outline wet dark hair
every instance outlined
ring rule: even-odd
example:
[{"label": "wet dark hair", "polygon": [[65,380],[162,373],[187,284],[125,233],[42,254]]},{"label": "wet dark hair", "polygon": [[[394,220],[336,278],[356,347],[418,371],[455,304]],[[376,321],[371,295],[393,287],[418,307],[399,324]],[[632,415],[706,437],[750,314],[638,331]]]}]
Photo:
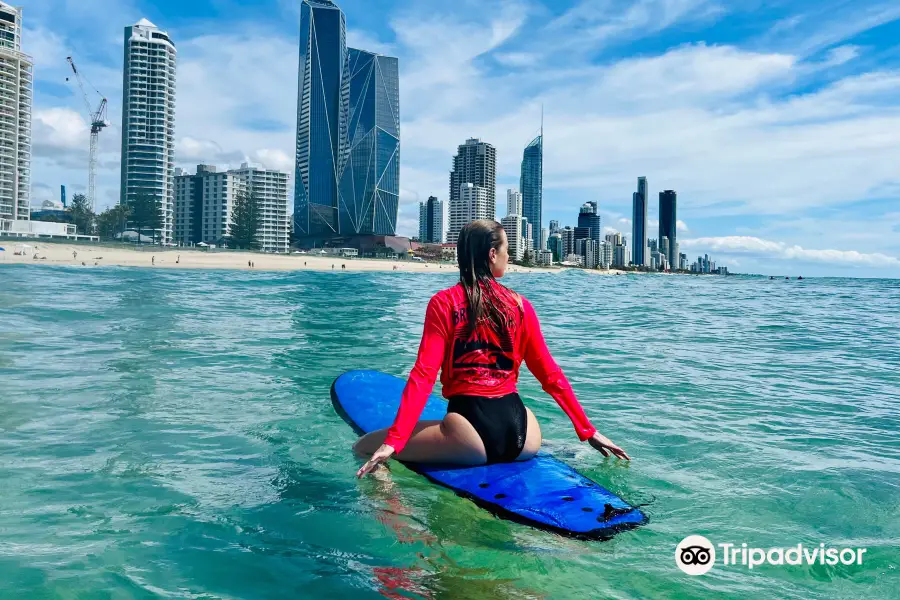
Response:
[{"label": "wet dark hair", "polygon": [[504,239],[504,230],[500,223],[490,220],[476,220],[464,226],[459,235],[457,243],[457,251],[460,274],[460,281],[466,293],[469,319],[468,326],[468,337],[473,334],[479,322],[487,320],[497,333],[510,329],[512,318],[505,308],[506,304],[502,301],[500,294],[513,294],[497,282],[491,270],[490,253],[491,248],[499,251]]}]

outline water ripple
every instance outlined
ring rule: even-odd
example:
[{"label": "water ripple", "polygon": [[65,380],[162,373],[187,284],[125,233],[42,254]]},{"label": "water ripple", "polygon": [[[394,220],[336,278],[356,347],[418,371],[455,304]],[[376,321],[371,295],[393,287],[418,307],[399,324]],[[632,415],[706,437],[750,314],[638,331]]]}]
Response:
[{"label": "water ripple", "polygon": [[[636,457],[630,465],[609,461],[575,440],[568,422],[531,376],[523,373],[521,393],[540,421],[548,449],[632,502],[645,503],[652,523],[601,545],[575,542],[502,521],[395,464],[390,474],[358,483],[352,476],[358,464],[348,450],[355,436],[332,410],[327,389],[344,369],[373,368],[405,376],[415,359],[426,302],[434,292],[455,282],[447,275],[316,273],[182,272],[116,268],[85,270],[29,265],[2,268],[0,297],[0,597],[175,597],[179,598],[366,597],[488,598],[661,597],[897,598],[900,561],[900,350],[897,281],[821,279],[792,282],[748,278],[598,277],[576,272],[537,276],[511,275],[506,281],[536,306],[548,343],[596,425]],[[714,540],[763,547],[826,543],[869,548],[864,566],[716,569],[702,578],[684,578],[674,565],[674,545],[694,532]]]}]

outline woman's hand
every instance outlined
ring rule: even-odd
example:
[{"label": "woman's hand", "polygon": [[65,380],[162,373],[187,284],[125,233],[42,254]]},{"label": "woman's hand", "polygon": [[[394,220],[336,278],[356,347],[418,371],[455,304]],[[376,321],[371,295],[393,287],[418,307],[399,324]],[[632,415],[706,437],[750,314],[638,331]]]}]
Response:
[{"label": "woman's hand", "polygon": [[384,443],[358,471],[356,477],[361,478],[375,469],[380,464],[384,463],[393,455],[395,451],[393,447]]},{"label": "woman's hand", "polygon": [[631,460],[624,450],[619,447],[610,440],[598,432],[595,432],[593,436],[587,440],[589,441],[590,445],[600,452],[603,456],[608,457],[610,452],[618,458],[627,460]]}]

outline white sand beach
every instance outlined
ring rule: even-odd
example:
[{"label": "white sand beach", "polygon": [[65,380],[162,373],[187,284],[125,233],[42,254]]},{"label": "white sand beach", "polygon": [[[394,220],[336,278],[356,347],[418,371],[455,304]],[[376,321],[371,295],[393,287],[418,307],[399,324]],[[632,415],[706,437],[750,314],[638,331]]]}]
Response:
[{"label": "white sand beach", "polygon": [[[112,266],[158,268],[255,270],[270,271],[388,271],[432,273],[456,272],[456,264],[403,260],[355,259],[307,254],[277,255],[249,252],[221,252],[182,248],[164,248],[156,246],[146,246],[140,249],[46,242],[41,240],[2,239],[0,245],[5,251],[0,253],[0,264],[44,264],[95,267]],[[565,268],[528,268],[510,265],[509,272],[553,274],[563,272]],[[15,249],[25,244],[29,247],[25,255],[15,256]],[[615,270],[605,271],[589,271],[600,274],[616,274]]]}]

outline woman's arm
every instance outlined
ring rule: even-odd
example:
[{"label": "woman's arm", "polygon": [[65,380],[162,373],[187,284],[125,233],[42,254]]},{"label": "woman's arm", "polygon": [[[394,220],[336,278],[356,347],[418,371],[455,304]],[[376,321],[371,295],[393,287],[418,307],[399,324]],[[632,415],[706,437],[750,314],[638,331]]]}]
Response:
[{"label": "woman's arm", "polygon": [[437,298],[433,297],[427,306],[423,335],[421,340],[416,363],[411,372],[404,390],[396,418],[383,443],[391,446],[396,454],[400,453],[405,446],[431,393],[439,371],[443,363],[448,333],[445,326],[446,320]]},{"label": "woman's arm", "polygon": [[553,397],[570,419],[580,440],[585,442],[597,432],[585,414],[564,374],[552,357],[546,345],[537,316],[531,303],[527,299],[522,298],[525,320],[525,351],[524,358],[527,366],[541,384],[544,391]]}]

